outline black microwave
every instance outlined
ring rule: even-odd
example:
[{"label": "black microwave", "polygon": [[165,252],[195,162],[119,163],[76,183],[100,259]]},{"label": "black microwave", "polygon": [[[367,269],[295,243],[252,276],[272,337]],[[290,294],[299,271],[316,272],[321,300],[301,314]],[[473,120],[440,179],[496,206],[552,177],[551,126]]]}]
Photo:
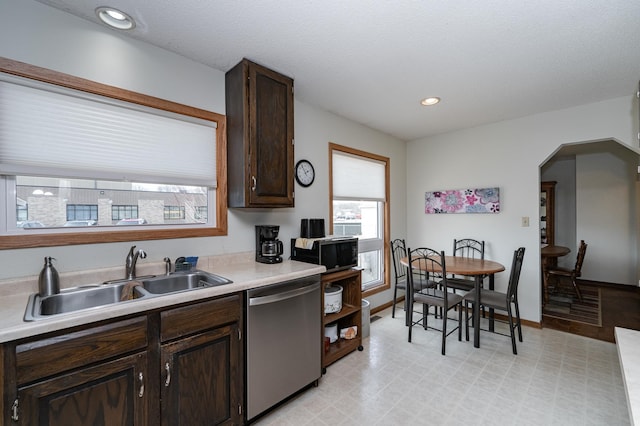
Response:
[{"label": "black microwave", "polygon": [[327,271],[334,271],[351,268],[358,265],[358,239],[353,237],[335,237],[331,238],[319,239],[312,240],[291,238],[291,259],[304,262],[322,265],[326,267]]}]

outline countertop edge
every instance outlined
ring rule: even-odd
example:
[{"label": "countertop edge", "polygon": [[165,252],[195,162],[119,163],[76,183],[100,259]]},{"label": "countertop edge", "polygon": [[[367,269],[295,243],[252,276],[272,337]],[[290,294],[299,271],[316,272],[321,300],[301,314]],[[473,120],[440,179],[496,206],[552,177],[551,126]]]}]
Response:
[{"label": "countertop edge", "polygon": [[204,265],[198,269],[217,274],[230,279],[233,283],[222,286],[170,294],[94,308],[73,313],[65,314],[41,320],[27,322],[23,320],[28,298],[32,292],[8,295],[0,299],[0,312],[4,312],[0,320],[0,343],[31,337],[68,328],[116,318],[171,306],[244,291],[272,284],[324,273],[327,269],[323,266],[295,261],[286,261],[272,265],[249,261],[226,265],[216,265],[215,269]]},{"label": "countertop edge", "polygon": [[615,327],[615,333],[616,343],[627,400],[630,422],[632,426],[638,423],[634,420],[640,417],[640,331],[623,328],[619,327]]}]

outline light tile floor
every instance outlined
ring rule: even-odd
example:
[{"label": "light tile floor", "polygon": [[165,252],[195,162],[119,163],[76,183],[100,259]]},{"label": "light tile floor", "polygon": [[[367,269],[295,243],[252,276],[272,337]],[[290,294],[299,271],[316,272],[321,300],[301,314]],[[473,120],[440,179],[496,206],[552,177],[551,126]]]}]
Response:
[{"label": "light tile floor", "polygon": [[308,389],[255,423],[261,425],[520,425],[629,425],[628,408],[615,344],[548,329],[523,328],[524,343],[518,342],[518,355],[512,355],[509,337],[481,332],[481,348],[474,348],[472,342],[458,341],[456,332],[447,338],[447,356],[440,355],[441,334],[436,331],[414,327],[412,343],[408,343],[402,307],[393,319],[390,308],[375,315],[382,317],[371,324],[369,338],[364,339],[362,352],[355,351],[328,367],[318,387]]}]

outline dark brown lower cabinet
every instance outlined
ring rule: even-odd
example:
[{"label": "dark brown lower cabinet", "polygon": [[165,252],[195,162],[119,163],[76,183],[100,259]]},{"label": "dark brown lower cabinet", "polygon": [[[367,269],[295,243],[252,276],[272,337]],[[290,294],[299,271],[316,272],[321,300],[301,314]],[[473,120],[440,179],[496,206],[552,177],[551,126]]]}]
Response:
[{"label": "dark brown lower cabinet", "polygon": [[125,357],[93,367],[69,373],[22,388],[17,392],[20,403],[20,424],[33,425],[65,426],[74,425],[125,425],[130,426],[147,424],[147,404],[148,398],[145,392],[145,384],[147,380],[147,357],[145,353]]},{"label": "dark brown lower cabinet", "polygon": [[230,372],[238,370],[237,361],[232,355],[238,353],[238,326],[234,325],[224,327],[164,345],[161,350],[161,356],[164,375],[161,388],[162,412],[162,424],[168,426],[180,425],[241,424],[241,414],[236,387],[233,382],[236,378],[232,377]]},{"label": "dark brown lower cabinet", "polygon": [[117,425],[208,425],[243,424],[243,370],[241,337],[242,319],[242,295],[238,293],[158,311],[151,311],[129,318],[88,325],[2,345],[0,377],[4,410],[0,418],[0,425],[76,426]]}]

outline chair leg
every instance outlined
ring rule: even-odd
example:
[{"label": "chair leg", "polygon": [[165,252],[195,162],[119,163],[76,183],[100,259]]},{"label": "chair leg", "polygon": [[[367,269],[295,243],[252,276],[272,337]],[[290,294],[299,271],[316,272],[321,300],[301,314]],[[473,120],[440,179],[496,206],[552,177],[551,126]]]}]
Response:
[{"label": "chair leg", "polygon": [[458,341],[461,341],[462,339],[462,316],[463,310],[462,303],[460,303],[458,311]]},{"label": "chair leg", "polygon": [[392,318],[395,318],[395,312],[397,300],[397,286],[394,286],[393,300],[392,309]]},{"label": "chair leg", "polygon": [[469,341],[469,317],[468,313],[469,307],[469,302],[467,301],[465,301],[465,335],[466,341]]},{"label": "chair leg", "polygon": [[571,278],[572,283],[575,290],[577,294],[580,301],[582,301],[582,297],[579,289],[576,282],[575,276],[572,275]]},{"label": "chair leg", "polygon": [[442,349],[441,351],[442,355],[445,355],[446,342],[447,328],[447,315],[445,315],[444,317],[443,315],[442,335]]},{"label": "chair leg", "polygon": [[427,320],[428,322],[428,315],[429,305],[423,304],[423,327],[426,331],[428,327]]},{"label": "chair leg", "polygon": [[513,354],[517,355],[516,343],[515,336],[515,329],[513,321],[512,310],[510,302],[507,307],[508,316],[510,332]]},{"label": "chair leg", "polygon": [[520,318],[519,309],[519,305],[516,297],[515,303],[514,301],[516,315],[518,332],[519,341],[521,342],[523,341],[522,334],[521,322]]},{"label": "chair leg", "polygon": [[409,326],[411,321],[413,320],[413,314],[412,310],[410,310],[406,301],[407,296],[405,293],[405,325],[408,326]]},{"label": "chair leg", "polygon": [[408,342],[411,342],[412,336],[413,316],[409,317],[409,313],[412,313],[413,309],[413,305],[412,303],[408,303],[407,305],[407,309],[405,313],[405,318],[408,319],[408,323],[406,324],[408,327]]}]

